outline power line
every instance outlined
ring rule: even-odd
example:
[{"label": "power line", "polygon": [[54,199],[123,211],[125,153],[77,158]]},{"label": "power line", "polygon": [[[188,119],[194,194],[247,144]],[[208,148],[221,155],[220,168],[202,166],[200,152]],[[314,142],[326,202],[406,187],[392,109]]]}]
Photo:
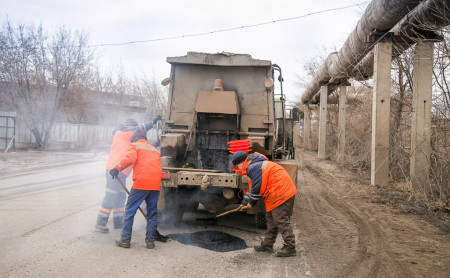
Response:
[{"label": "power line", "polygon": [[190,37],[203,36],[212,34],[217,33],[234,31],[236,30],[250,28],[271,24],[299,19],[318,14],[339,10],[347,9],[353,7],[358,6],[369,3],[370,1],[360,3],[356,4],[342,7],[334,8],[313,12],[306,14],[294,17],[287,18],[274,20],[260,23],[240,26],[230,28],[211,31],[200,33],[181,35],[170,37],[161,38],[144,40],[139,40],[120,43],[112,43],[93,45],[89,47],[119,46],[132,44],[153,42],[171,40],[185,38]]}]

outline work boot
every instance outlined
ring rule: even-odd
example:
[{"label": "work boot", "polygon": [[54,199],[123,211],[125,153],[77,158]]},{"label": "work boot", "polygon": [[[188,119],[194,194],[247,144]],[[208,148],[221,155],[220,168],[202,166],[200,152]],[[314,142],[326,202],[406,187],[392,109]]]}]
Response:
[{"label": "work boot", "polygon": [[122,239],[121,238],[117,238],[116,240],[115,238],[115,242],[117,246],[125,248],[130,248],[130,242],[126,242],[122,241]]},{"label": "work boot", "polygon": [[258,246],[254,246],[254,250],[258,252],[267,252],[271,253],[273,252],[273,248],[262,244]]},{"label": "work boot", "polygon": [[282,249],[275,254],[278,257],[284,257],[297,256],[295,247],[290,247],[285,245],[281,248]]},{"label": "work boot", "polygon": [[107,233],[109,232],[109,228],[103,225],[101,225],[97,224],[95,227],[97,232],[103,233]]},{"label": "work boot", "polygon": [[154,249],[155,247],[154,241],[147,241],[146,244],[146,248],[149,249]]},{"label": "work boot", "polygon": [[157,229],[154,233],[155,240],[157,241],[164,242],[168,242],[166,241],[170,238],[166,236],[160,234],[158,230]]}]

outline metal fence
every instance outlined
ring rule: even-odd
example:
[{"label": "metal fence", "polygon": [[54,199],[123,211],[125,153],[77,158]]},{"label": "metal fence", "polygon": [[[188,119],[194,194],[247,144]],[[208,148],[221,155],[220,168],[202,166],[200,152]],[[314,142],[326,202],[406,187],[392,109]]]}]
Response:
[{"label": "metal fence", "polygon": [[[74,149],[89,148],[93,146],[106,145],[110,145],[112,140],[112,132],[116,126],[91,125],[85,124],[54,123],[50,134],[50,138],[46,145],[46,149],[66,149],[70,148]],[[11,149],[32,148],[37,147],[36,139],[24,121],[14,112],[8,112],[0,111],[0,150],[5,150],[9,147]],[[161,132],[160,125],[155,125],[153,129],[149,130],[147,134],[148,141],[153,145],[159,137]]]},{"label": "metal fence", "polygon": [[94,144],[111,143],[111,133],[114,127],[106,126],[79,124],[58,123],[53,126],[51,136],[51,140],[53,141],[72,142],[76,142],[77,144],[86,145]]},{"label": "metal fence", "polygon": [[[84,148],[96,145],[103,145],[111,143],[111,133],[114,127],[110,126],[91,125],[83,124],[55,123],[52,128],[47,148]],[[5,150],[11,142],[10,148],[25,148],[36,147],[36,140],[34,136],[27,126],[25,122],[18,117],[15,112],[4,112],[0,111],[0,150]]]}]

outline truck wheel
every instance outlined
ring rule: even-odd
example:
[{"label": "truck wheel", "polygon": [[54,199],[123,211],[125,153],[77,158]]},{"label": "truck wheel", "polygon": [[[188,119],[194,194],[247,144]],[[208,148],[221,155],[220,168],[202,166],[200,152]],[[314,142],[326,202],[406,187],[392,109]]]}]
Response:
[{"label": "truck wheel", "polygon": [[164,189],[165,200],[166,206],[164,211],[163,212],[163,221],[169,224],[174,225],[178,225],[182,219],[184,213],[183,208],[180,203],[180,202],[177,190],[166,188],[168,189]]},{"label": "truck wheel", "polygon": [[185,210],[191,212],[193,212],[197,211],[199,204],[198,202],[188,202],[190,203],[186,204]]},{"label": "truck wheel", "polygon": [[267,226],[265,215],[261,214],[255,214],[255,226],[258,228],[266,228]]}]

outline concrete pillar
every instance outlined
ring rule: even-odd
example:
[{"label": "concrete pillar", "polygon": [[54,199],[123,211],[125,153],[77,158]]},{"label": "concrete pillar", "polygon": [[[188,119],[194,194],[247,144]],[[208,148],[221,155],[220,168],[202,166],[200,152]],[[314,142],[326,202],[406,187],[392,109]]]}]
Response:
[{"label": "concrete pillar", "polygon": [[431,147],[431,113],[432,91],[433,50],[435,45],[430,42],[425,43],[418,43],[415,48],[414,65],[413,86],[412,119],[411,142],[410,173],[410,177],[412,181],[423,183],[427,181],[429,175]]},{"label": "concrete pillar", "polygon": [[302,143],[300,139],[300,122],[296,123],[295,123],[293,127],[293,144],[295,148],[302,147],[303,147]]},{"label": "concrete pillar", "polygon": [[384,186],[388,185],[389,177],[389,148],[390,126],[390,107],[391,75],[392,43],[388,42],[381,42],[376,44],[374,52],[373,92],[372,119],[372,137],[371,160],[371,184],[374,185]]},{"label": "concrete pillar", "polygon": [[346,94],[347,88],[346,86],[340,86],[339,89],[339,105],[338,128],[338,143],[337,160],[338,164],[341,164],[345,162],[345,142],[346,120],[346,104],[347,98]]},{"label": "concrete pillar", "polygon": [[325,147],[326,145],[326,135],[327,113],[327,106],[328,90],[328,86],[321,86],[320,95],[320,110],[319,129],[318,150],[318,158],[321,159],[325,159],[326,157]]},{"label": "concrete pillar", "polygon": [[305,106],[304,113],[303,133],[304,143],[304,149],[306,150],[310,150],[311,148],[311,111],[309,107],[310,106]]}]

